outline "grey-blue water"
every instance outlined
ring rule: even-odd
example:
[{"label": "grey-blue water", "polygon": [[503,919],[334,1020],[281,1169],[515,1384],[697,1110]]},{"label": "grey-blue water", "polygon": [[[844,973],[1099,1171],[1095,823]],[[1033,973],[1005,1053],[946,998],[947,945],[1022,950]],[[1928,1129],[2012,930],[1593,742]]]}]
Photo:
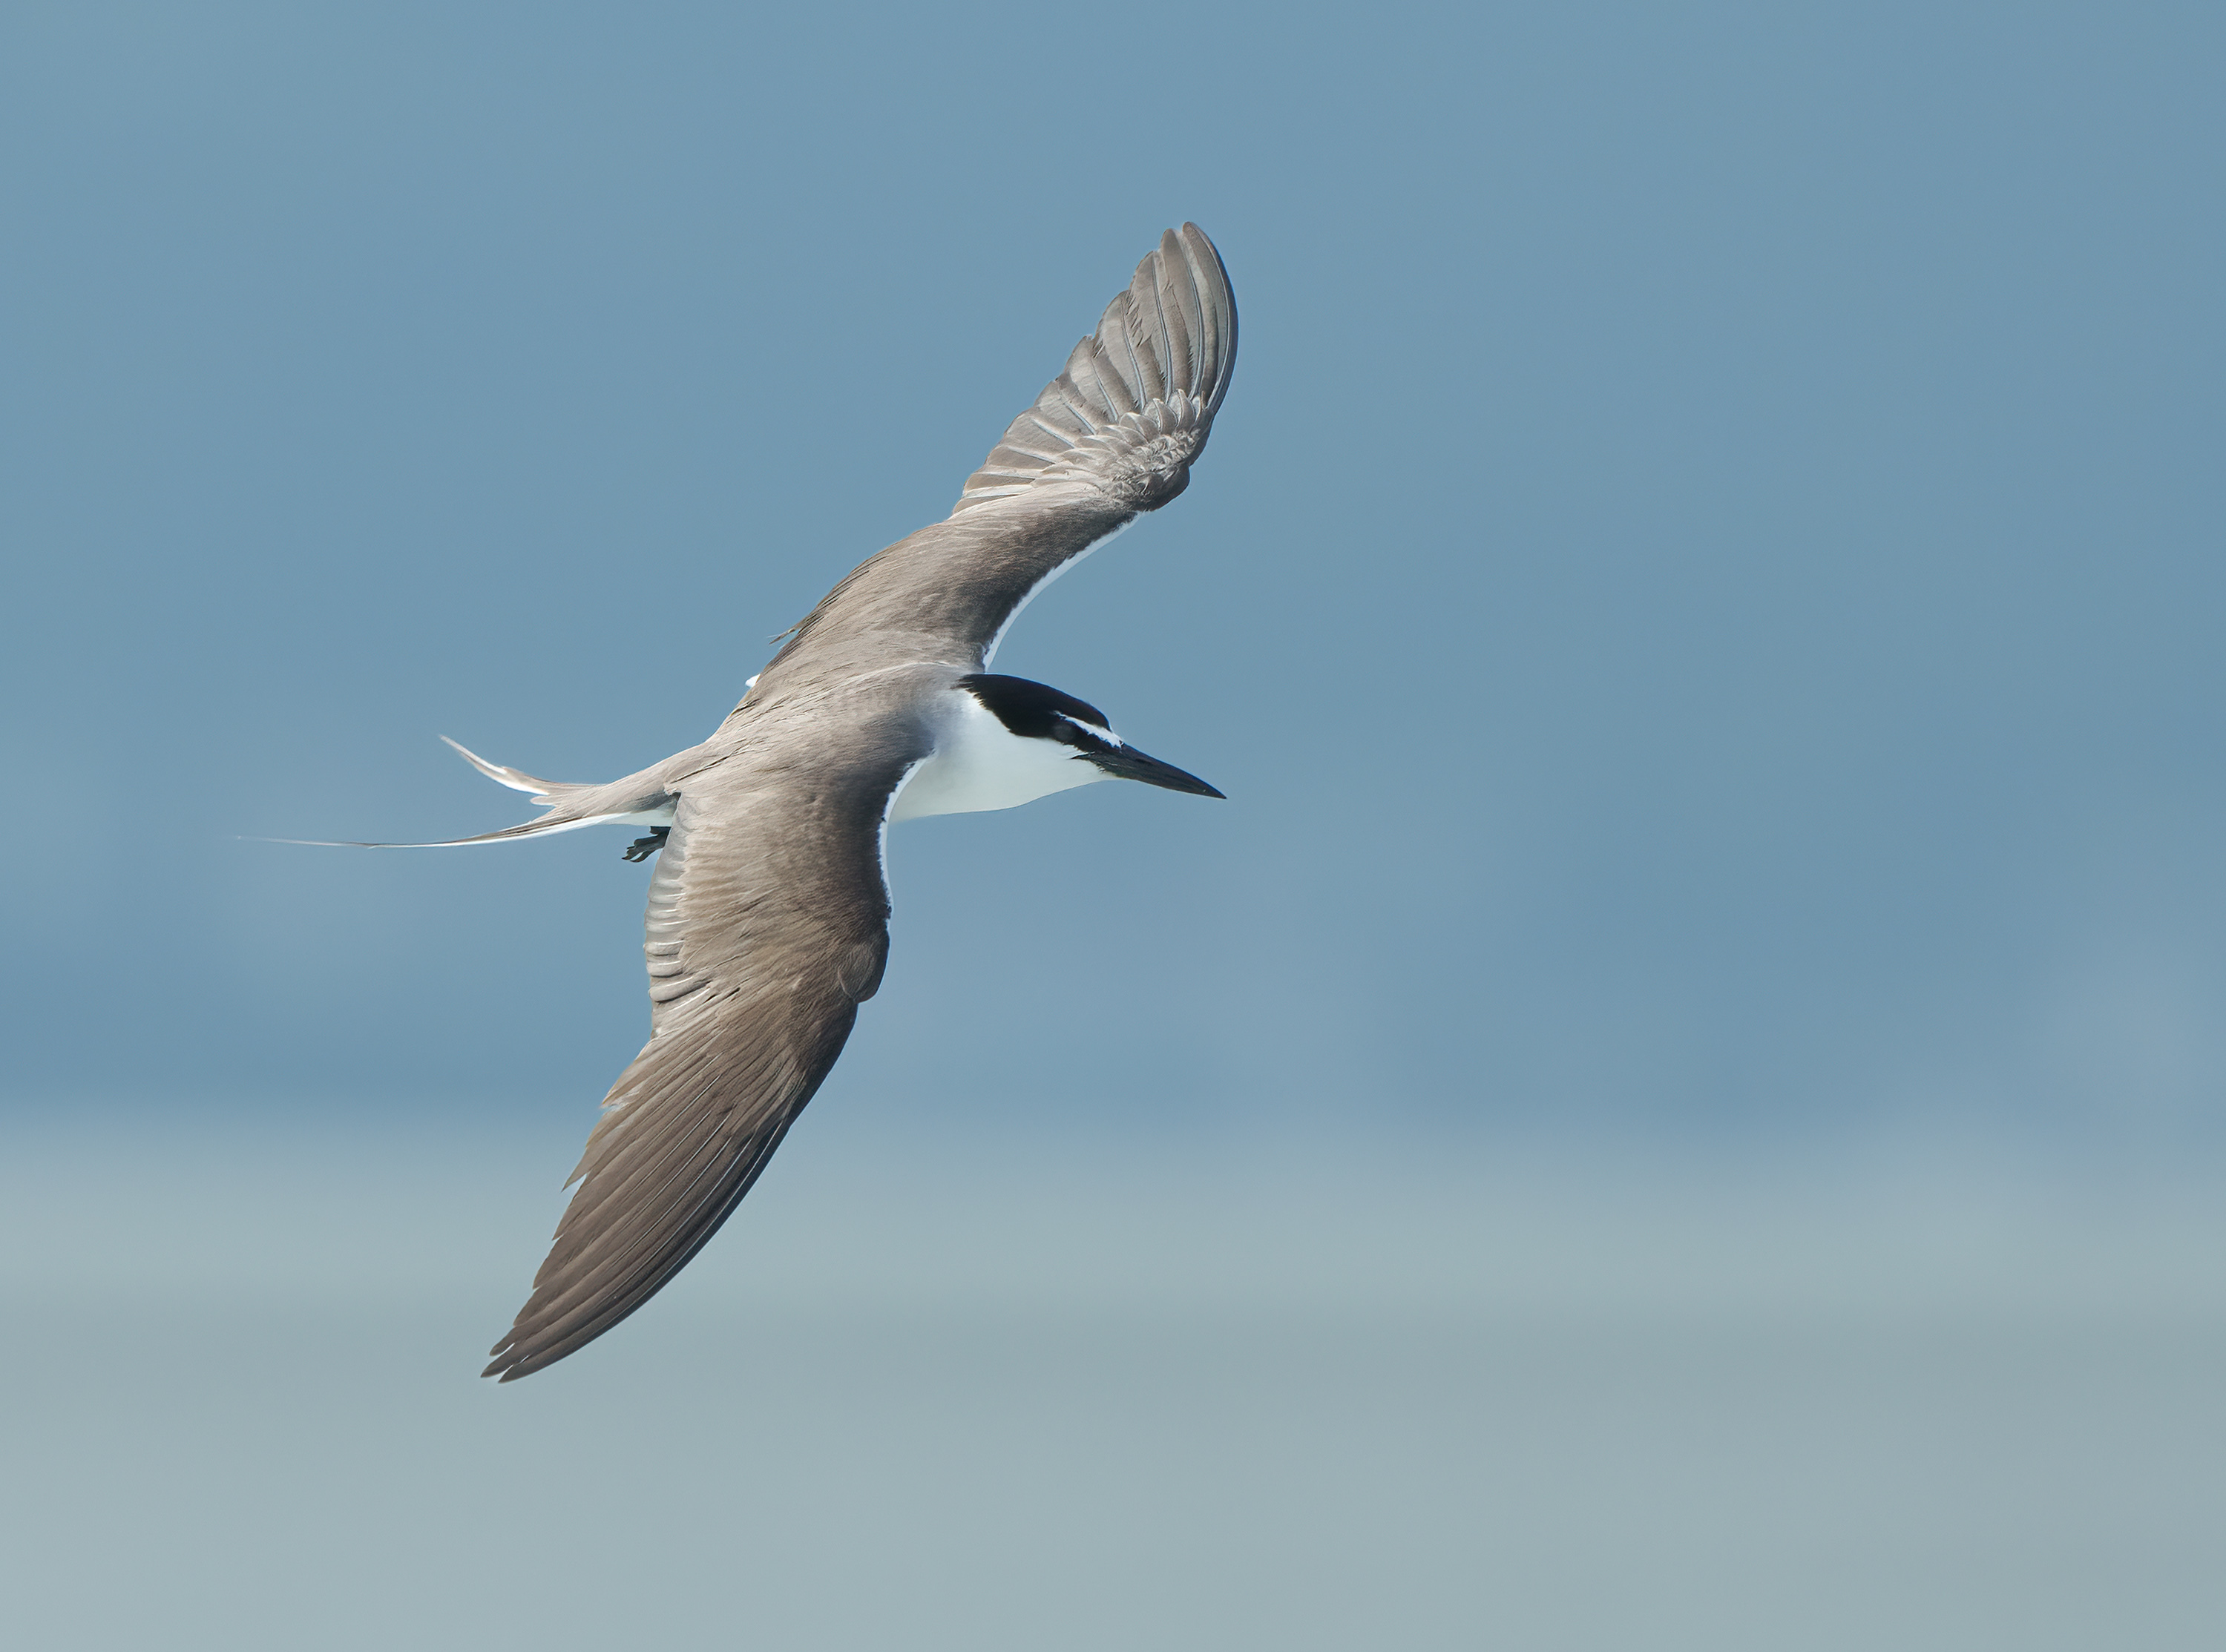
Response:
[{"label": "grey-blue water", "polygon": [[635,1319],[568,1364],[508,1388],[476,1381],[477,1357],[514,1310],[554,1213],[574,1122],[515,1115],[475,1124],[407,1112],[328,1128],[247,1111],[192,1122],[140,1109],[80,1109],[66,1121],[16,1116],[0,1191],[0,1289],[7,1311],[5,1592],[11,1644],[42,1649],[759,1646],[785,1649],[1310,1648],[2210,1649],[2225,1623],[2226,1202],[2210,1170],[2007,1161],[1982,1143],[1876,1141],[1759,1160],[1470,1141],[1359,1153],[1318,1140],[1275,1156],[1235,1135],[1158,1158],[1074,1138],[932,1140],[836,1115],[808,1118],[756,1196],[684,1278]]}]

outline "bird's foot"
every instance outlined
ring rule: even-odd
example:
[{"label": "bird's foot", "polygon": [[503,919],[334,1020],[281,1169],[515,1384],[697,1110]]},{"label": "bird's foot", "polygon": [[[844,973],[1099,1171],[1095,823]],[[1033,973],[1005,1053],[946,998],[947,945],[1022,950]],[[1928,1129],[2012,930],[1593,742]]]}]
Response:
[{"label": "bird's foot", "polygon": [[630,862],[643,861],[664,847],[669,836],[670,829],[666,827],[654,827],[649,836],[637,839],[623,854],[624,860]]}]

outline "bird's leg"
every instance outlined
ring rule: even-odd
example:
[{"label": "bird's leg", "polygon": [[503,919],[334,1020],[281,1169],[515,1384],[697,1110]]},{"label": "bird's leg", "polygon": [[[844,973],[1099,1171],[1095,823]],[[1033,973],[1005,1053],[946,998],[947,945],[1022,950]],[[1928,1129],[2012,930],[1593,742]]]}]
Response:
[{"label": "bird's leg", "polygon": [[671,828],[660,826],[652,828],[650,835],[635,840],[623,854],[624,860],[630,862],[643,861],[665,846]]}]

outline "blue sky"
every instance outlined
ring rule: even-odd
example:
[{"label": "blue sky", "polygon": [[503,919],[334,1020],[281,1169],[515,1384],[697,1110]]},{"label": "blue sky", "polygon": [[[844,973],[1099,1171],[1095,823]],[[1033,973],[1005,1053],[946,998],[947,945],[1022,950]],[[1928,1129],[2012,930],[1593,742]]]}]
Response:
[{"label": "blue sky", "polygon": [[604,778],[698,740],[819,592],[860,558],[933,517],[1165,225],[1193,217],[1220,240],[1244,315],[1237,384],[1190,492],[1033,608],[1000,662],[1105,705],[1135,740],[1223,786],[1226,806],[1110,786],[898,833],[893,968],[824,1102],[984,1120],[1370,1119],[1748,1134],[1935,1115],[2171,1145],[2204,1131],[2226,1068],[2219,609],[2219,24],[2201,7],[1127,9],[1118,20],[993,10],[27,5],[2,24],[8,577],[0,728],[20,791],[6,823],[7,1090],[19,1102],[236,1097],[322,1107],[591,1105],[640,1037],[639,872],[605,833],[455,855],[359,855],[232,842],[233,834],[416,838],[490,829],[518,811],[435,743],[438,733],[539,773]]}]

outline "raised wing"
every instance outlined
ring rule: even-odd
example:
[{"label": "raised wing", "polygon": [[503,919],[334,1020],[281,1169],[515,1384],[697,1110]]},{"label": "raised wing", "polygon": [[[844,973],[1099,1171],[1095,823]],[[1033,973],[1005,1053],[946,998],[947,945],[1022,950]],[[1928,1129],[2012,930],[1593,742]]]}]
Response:
[{"label": "raised wing", "polygon": [[577,1185],[531,1294],[485,1374],[509,1381],[543,1369],[598,1337],[640,1306],[696,1254],[740,1202],[841,1052],[860,1004],[878,988],[886,956],[888,905],[880,848],[887,802],[914,755],[900,736],[867,740],[846,773],[780,761],[778,741],[758,761],[741,757],[682,781],[673,823],[650,888],[645,944],[652,1000],[652,1037],[611,1090],[571,1182]]},{"label": "raised wing", "polygon": [[1167,232],[1105,311],[1096,333],[1076,346],[1065,369],[1013,423],[969,483],[951,515],[878,554],[843,579],[805,620],[760,681],[761,697],[800,686],[803,679],[868,669],[874,658],[930,659],[972,670],[985,667],[1011,618],[1043,584],[1143,511],[1157,509],[1182,492],[1230,384],[1237,344],[1237,311],[1226,274],[1214,245],[1194,224]]},{"label": "raised wing", "polygon": [[1235,361],[1237,321],[1232,291],[1217,250],[1199,226],[1186,222],[1180,231],[1164,232],[1160,246],[1139,264],[1129,287],[1109,304],[1094,334],[1076,345],[1065,370],[1011,425],[962,493],[958,511],[1050,482],[1083,481],[1133,511],[1154,510],[1180,493],[1228,388]]}]

